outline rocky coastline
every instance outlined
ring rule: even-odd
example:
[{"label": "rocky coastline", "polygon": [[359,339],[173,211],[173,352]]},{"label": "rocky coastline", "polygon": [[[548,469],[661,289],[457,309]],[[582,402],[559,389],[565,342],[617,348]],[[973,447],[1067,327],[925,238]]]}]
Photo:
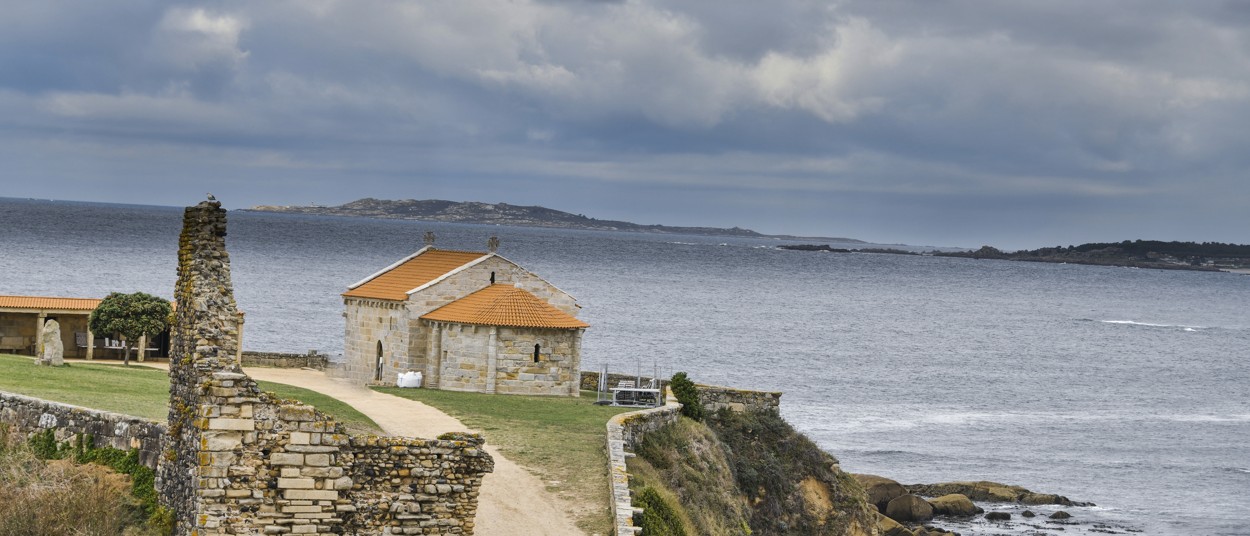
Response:
[{"label": "rocky coastline", "polygon": [[1105,534],[1130,534],[1138,531],[1130,527],[1116,526],[1082,518],[1080,513],[1069,512],[1096,506],[1092,503],[1075,501],[1057,494],[1035,492],[1022,487],[987,481],[963,481],[928,484],[902,484],[889,478],[866,474],[853,474],[854,479],[865,489],[869,504],[878,511],[878,532],[883,536],[960,536],[959,530],[970,530],[988,526],[996,535],[1019,531],[1026,534],[1049,534],[1051,530],[1068,534],[1092,533]]}]

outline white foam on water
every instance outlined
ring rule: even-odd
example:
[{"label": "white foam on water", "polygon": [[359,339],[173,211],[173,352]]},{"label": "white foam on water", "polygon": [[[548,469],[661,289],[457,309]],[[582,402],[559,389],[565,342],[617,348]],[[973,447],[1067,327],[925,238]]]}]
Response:
[{"label": "white foam on water", "polygon": [[1202,326],[1191,326],[1175,324],[1164,324],[1143,322],[1139,322],[1131,320],[1100,320],[1099,322],[1111,324],[1164,328],[1178,328],[1184,331],[1192,332],[1209,328]]}]

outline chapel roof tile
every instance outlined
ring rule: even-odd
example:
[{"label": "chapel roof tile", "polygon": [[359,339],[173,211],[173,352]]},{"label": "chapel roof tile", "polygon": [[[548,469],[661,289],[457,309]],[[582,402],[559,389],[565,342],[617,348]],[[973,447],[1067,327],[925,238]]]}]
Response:
[{"label": "chapel roof tile", "polygon": [[471,262],[489,255],[488,253],[445,250],[428,248],[378,273],[350,288],[342,296],[346,297],[367,298],[400,301],[408,300],[407,293],[430,282]]},{"label": "chapel roof tile", "polygon": [[500,284],[489,286],[424,315],[420,318],[425,320],[480,325],[559,329],[569,329],[588,328],[588,324],[560,310],[533,294],[510,284]]}]

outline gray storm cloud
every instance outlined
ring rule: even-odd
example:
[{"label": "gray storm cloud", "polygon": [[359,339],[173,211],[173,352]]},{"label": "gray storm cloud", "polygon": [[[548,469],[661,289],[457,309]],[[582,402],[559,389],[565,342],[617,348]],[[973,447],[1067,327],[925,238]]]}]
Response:
[{"label": "gray storm cloud", "polygon": [[[360,3],[361,2],[138,2],[109,6],[54,1],[13,5],[0,20],[0,156],[6,160],[5,195],[55,197],[68,190],[105,198],[125,189],[146,189],[155,203],[182,204],[207,181],[222,182],[213,191],[238,205],[414,196],[417,191],[464,199],[542,204],[592,215],[678,224],[739,225],[775,232],[856,236],[880,240],[976,245],[994,241],[1010,246],[1134,238],[1246,241],[1248,199],[1246,122],[1250,115],[1250,10],[1228,2],[817,2],[787,1],[738,6],[712,1],[668,2],[485,1]],[[307,195],[287,200],[292,183]],[[1173,216],[1166,226],[1156,216],[1162,209]]]}]

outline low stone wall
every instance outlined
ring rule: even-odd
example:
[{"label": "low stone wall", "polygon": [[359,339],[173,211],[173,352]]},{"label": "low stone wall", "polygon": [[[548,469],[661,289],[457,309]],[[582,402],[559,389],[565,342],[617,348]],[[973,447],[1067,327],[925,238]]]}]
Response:
[{"label": "low stone wall", "polygon": [[699,384],[697,387],[702,405],[707,412],[714,412],[724,408],[740,412],[744,411],[759,412],[779,413],[781,392],[757,391],[718,386],[703,385]]},{"label": "low stone wall", "polygon": [[450,434],[441,439],[433,440],[386,437],[351,438],[349,448],[348,475],[354,485],[348,496],[354,512],[344,515],[345,524],[352,534],[472,534],[482,474],[491,470],[494,461],[481,449],[482,439],[474,435]]},{"label": "low stone wall", "polygon": [[58,442],[72,441],[79,435],[92,435],[94,447],[111,447],[123,450],[138,449],[141,463],[155,470],[162,452],[162,443],[166,428],[164,423],[132,416],[102,411],[65,404],[0,391],[0,422],[8,425],[16,432],[29,436],[51,428]]},{"label": "low stone wall", "polygon": [[607,424],[607,443],[609,459],[610,482],[612,497],[612,511],[616,536],[626,536],[639,534],[642,530],[634,525],[633,516],[638,510],[632,506],[632,497],[628,486],[629,478],[626,459],[634,455],[625,449],[634,450],[647,433],[677,422],[680,416],[681,406],[670,391],[666,391],[665,406],[615,415]]},{"label": "low stone wall", "polygon": [[328,356],[324,354],[319,354],[315,349],[306,354],[299,354],[268,352],[243,351],[240,364],[244,367],[298,368],[307,368],[321,370],[327,368]]}]

